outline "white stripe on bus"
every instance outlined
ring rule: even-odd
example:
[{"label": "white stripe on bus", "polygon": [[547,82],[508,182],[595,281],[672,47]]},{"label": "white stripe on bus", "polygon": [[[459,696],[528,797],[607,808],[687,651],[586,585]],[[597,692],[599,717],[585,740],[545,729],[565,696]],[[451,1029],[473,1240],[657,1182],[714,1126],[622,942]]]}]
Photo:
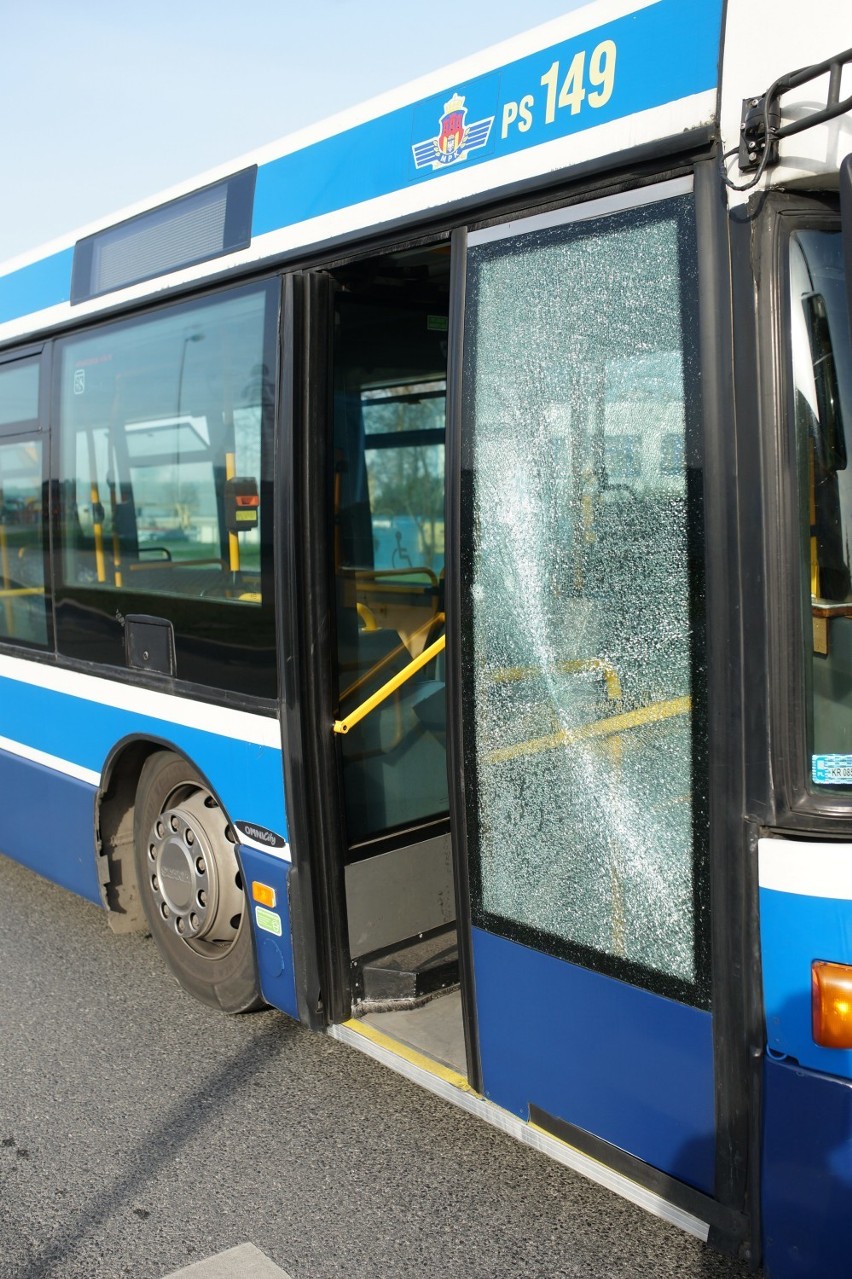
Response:
[{"label": "white stripe on bus", "polygon": [[14,740],[0,736],[0,751],[5,751],[24,759],[42,765],[55,771],[87,783],[95,787],[99,786],[101,776],[99,772],[78,765],[67,760],[36,749]]},{"label": "white stripe on bus", "polygon": [[237,740],[250,742],[281,750],[279,719],[143,688],[122,682],[71,670],[36,660],[24,660],[0,654],[0,676],[86,701],[108,706],[131,713]]},{"label": "white stripe on bus", "polygon": [[805,896],[842,900],[852,900],[852,843],[823,843],[765,838],[759,841],[759,884],[761,888]]}]

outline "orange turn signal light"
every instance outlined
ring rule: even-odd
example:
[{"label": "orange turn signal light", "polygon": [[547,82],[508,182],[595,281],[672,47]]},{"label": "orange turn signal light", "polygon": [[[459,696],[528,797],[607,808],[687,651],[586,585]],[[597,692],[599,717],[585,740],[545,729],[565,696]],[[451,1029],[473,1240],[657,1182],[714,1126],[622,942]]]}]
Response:
[{"label": "orange turn signal light", "polygon": [[275,888],[257,881],[252,881],[252,894],[253,900],[270,909],[274,909],[276,905],[276,897]]},{"label": "orange turn signal light", "polygon": [[824,961],[813,961],[812,966],[812,1030],[814,1041],[822,1047],[852,1049],[852,966]]}]

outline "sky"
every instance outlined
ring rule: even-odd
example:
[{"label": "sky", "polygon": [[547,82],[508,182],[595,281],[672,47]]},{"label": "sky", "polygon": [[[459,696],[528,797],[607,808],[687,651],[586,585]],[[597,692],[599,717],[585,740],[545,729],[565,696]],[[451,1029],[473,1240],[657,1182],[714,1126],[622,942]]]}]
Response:
[{"label": "sky", "polygon": [[120,0],[0,0],[0,149],[0,263],[294,131],[579,6],[581,0],[216,0],[145,0],[140,4],[122,4]]}]

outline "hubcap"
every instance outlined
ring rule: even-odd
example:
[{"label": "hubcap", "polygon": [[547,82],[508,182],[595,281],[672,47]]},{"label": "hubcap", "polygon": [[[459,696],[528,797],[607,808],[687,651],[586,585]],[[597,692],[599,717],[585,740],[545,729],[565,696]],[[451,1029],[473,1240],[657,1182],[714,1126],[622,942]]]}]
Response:
[{"label": "hubcap", "polygon": [[204,790],[186,787],[172,794],[151,828],[148,844],[149,887],[164,925],[198,950],[213,945],[218,949],[236,940],[243,908],[243,896],[234,846],[227,836],[228,828],[224,815],[215,800]]}]

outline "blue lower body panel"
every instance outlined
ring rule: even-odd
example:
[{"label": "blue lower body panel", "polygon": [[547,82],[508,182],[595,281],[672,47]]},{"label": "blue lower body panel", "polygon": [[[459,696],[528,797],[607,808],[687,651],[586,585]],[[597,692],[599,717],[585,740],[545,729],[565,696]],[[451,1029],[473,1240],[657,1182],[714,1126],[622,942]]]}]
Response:
[{"label": "blue lower body panel", "polygon": [[715,1140],[712,1026],[710,1014],[474,928],[474,966],[484,1090],[488,1098],[526,1119],[531,1103],[550,1114],[595,1135],[680,1180],[712,1195],[714,1186]]},{"label": "blue lower body panel", "polygon": [[96,788],[92,785],[0,749],[0,851],[29,867],[40,874],[98,904],[102,904],[93,839]]},{"label": "blue lower body panel", "polygon": [[765,1279],[848,1279],[852,1272],[852,1083],[769,1058],[765,1062],[764,1133],[762,1192],[764,1251]]},{"label": "blue lower body panel", "polygon": [[[291,865],[288,861],[245,846],[239,846],[239,855],[245,888],[249,902],[256,957],[262,995],[269,1004],[287,1013],[295,1019],[299,1017],[296,996],[289,907],[288,881]],[[274,908],[259,907],[252,899],[252,881],[258,881],[275,891]]]}]

